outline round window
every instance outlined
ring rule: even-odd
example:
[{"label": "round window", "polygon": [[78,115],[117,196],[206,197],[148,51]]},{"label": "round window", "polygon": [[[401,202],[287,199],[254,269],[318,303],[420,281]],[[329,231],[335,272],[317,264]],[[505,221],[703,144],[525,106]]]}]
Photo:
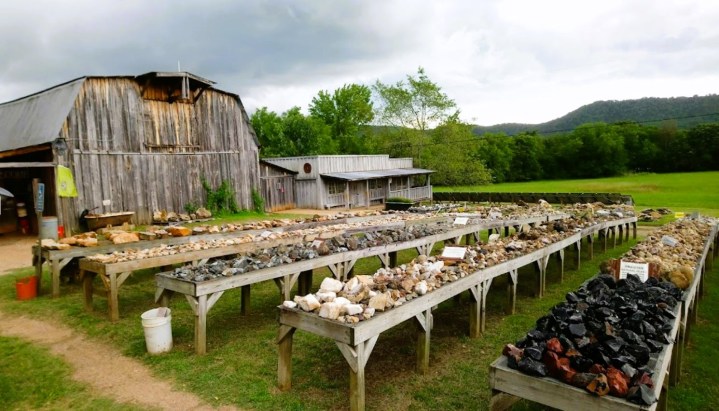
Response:
[{"label": "round window", "polygon": [[303,167],[304,172],[308,174],[311,173],[312,169],[312,167],[310,163],[305,163]]}]

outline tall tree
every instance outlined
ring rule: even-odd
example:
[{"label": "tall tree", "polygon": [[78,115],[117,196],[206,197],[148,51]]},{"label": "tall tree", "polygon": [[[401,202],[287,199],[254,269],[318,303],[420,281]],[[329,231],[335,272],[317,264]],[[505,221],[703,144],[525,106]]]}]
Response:
[{"label": "tall tree", "polygon": [[296,148],[296,155],[337,154],[337,146],[335,142],[331,137],[329,127],[320,120],[312,116],[305,116],[301,113],[300,108],[295,106],[283,114],[283,134],[293,143]]},{"label": "tall tree", "polygon": [[268,110],[267,107],[263,107],[254,112],[250,119],[250,122],[257,136],[261,146],[261,153],[263,157],[279,157],[296,155],[296,148],[293,142],[284,135],[284,119],[276,113]]},{"label": "tall tree", "polygon": [[359,153],[364,151],[363,143],[359,135],[360,128],[373,120],[374,116],[373,106],[371,100],[371,91],[367,86],[354,84],[346,84],[331,95],[322,89],[312,101],[308,108],[311,115],[321,120],[330,127],[332,138],[338,142],[340,153]]},{"label": "tall tree", "polygon": [[423,132],[443,122],[452,114],[452,110],[456,108],[456,103],[445,94],[438,85],[430,80],[422,67],[418,67],[417,76],[407,75],[406,81],[400,81],[394,84],[383,84],[378,79],[372,88],[376,95],[378,104],[377,111],[377,117],[380,123],[384,125],[417,129]]}]

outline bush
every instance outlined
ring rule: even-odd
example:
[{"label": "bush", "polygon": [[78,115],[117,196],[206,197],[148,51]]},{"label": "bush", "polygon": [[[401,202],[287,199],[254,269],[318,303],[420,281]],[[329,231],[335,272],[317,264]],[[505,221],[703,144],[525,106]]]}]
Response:
[{"label": "bush", "polygon": [[389,197],[391,198],[387,198],[386,202],[403,203],[413,204],[415,202],[414,201],[408,198],[402,197]]},{"label": "bush", "polygon": [[236,202],[234,191],[227,180],[223,180],[219,187],[217,189],[213,189],[205,178],[201,176],[201,182],[203,187],[206,192],[207,199],[206,201],[207,207],[213,214],[234,213],[238,213],[240,210]]},{"label": "bush", "polygon": [[264,214],[265,210],[265,204],[264,199],[258,191],[257,189],[253,188],[251,193],[252,197],[254,211],[259,214]]}]

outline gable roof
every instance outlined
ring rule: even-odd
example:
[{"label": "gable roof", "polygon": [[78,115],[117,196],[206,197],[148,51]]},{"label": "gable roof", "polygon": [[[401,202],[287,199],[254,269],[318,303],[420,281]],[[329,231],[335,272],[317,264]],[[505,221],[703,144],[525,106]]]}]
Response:
[{"label": "gable roof", "polygon": [[[134,79],[145,76],[169,77],[170,73],[158,72],[151,72],[138,76],[84,76],[18,99],[0,104],[0,152],[50,143],[59,137],[60,130],[71,111],[75,101],[85,80],[95,78],[125,78]],[[259,148],[260,144],[243,104],[239,95],[210,87],[214,82],[189,73],[176,73],[186,75],[192,80],[201,83],[209,89],[233,97],[239,106],[243,119],[247,125],[250,135]]]},{"label": "gable roof", "polygon": [[82,77],[20,99],[0,104],[0,151],[4,151],[49,143],[55,140],[59,135],[61,127],[71,110],[82,85],[86,78]]}]

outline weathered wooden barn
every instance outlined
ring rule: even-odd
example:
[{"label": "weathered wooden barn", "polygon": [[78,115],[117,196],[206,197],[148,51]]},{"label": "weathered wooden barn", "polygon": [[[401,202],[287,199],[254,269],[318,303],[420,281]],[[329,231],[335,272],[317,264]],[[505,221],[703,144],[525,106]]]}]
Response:
[{"label": "weathered wooden barn", "polygon": [[[95,212],[135,211],[134,223],[150,223],[153,210],[181,211],[188,202],[204,203],[205,193],[200,182],[203,176],[215,188],[226,179],[235,191],[237,204],[243,208],[252,209],[251,190],[260,188],[258,142],[239,96],[213,87],[214,82],[186,72],[152,72],[137,76],[82,77],[20,99],[0,104],[0,185],[9,189],[32,210],[33,206],[31,181],[36,178],[46,185],[45,215],[56,215],[67,232],[78,229],[78,217],[83,210],[96,208]],[[55,187],[57,166],[65,166],[71,170],[77,189],[77,197],[60,197]]]},{"label": "weathered wooden barn", "polygon": [[433,170],[413,168],[412,158],[391,158],[387,155],[319,155],[311,156],[276,158],[266,158],[262,161],[296,172],[295,181],[295,205],[302,208],[365,207],[374,204],[382,204],[390,197],[405,197],[416,201],[431,200],[432,193],[430,176]]}]

